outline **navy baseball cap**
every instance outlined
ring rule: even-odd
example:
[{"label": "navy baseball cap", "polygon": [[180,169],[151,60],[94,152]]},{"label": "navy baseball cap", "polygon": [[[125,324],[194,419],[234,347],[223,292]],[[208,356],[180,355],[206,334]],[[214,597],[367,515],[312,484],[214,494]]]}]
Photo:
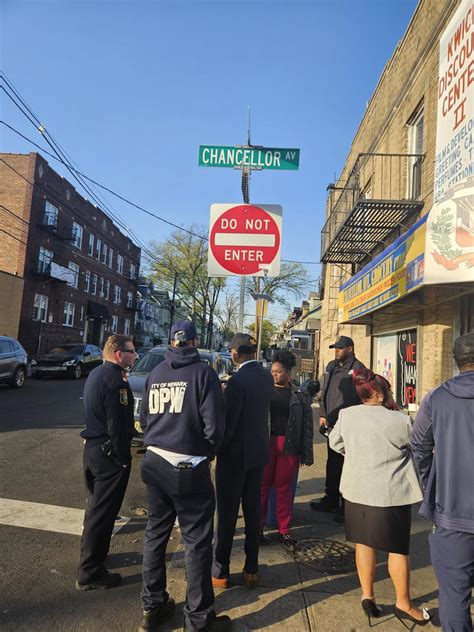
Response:
[{"label": "navy baseball cap", "polygon": [[254,337],[248,334],[242,333],[236,333],[228,345],[229,349],[233,349],[242,354],[251,354],[256,352],[257,348],[257,342]]},{"label": "navy baseball cap", "polygon": [[196,328],[192,322],[188,320],[179,321],[172,325],[171,330],[171,340],[176,340],[174,341],[181,342],[190,340],[194,340],[197,336]]},{"label": "navy baseball cap", "polygon": [[354,342],[350,337],[344,336],[340,336],[337,341],[333,344],[329,346],[330,349],[334,348],[339,349],[351,346],[354,347]]}]

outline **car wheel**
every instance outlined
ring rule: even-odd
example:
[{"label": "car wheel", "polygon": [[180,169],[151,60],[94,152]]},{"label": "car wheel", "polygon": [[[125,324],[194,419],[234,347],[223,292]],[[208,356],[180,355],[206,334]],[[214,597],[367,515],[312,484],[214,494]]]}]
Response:
[{"label": "car wheel", "polygon": [[23,387],[25,380],[26,376],[26,372],[24,368],[22,367],[18,367],[15,371],[11,381],[10,384],[11,387],[17,389]]},{"label": "car wheel", "polygon": [[82,375],[83,371],[82,365],[83,364],[79,363],[73,367],[71,371],[71,377],[74,379],[80,379]]}]

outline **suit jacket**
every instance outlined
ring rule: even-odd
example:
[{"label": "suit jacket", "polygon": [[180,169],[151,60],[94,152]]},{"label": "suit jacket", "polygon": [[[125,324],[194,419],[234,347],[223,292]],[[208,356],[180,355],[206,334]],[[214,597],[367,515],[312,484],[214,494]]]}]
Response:
[{"label": "suit jacket", "polygon": [[228,383],[225,391],[226,409],[226,419],[224,439],[218,455],[230,457],[235,461],[246,471],[259,467],[263,467],[269,460],[269,412],[274,382],[270,372],[259,365],[256,360],[244,365],[232,376]]}]

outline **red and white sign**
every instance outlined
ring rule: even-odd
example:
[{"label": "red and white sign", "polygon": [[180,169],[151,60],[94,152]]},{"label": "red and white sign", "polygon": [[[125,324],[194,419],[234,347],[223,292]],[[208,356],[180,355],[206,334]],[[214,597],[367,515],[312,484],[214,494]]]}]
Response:
[{"label": "red and white sign", "polygon": [[255,205],[243,204],[211,204],[208,261],[208,275],[214,277],[241,275],[262,276],[266,275],[273,277],[278,276],[280,269],[282,210],[281,205]]}]

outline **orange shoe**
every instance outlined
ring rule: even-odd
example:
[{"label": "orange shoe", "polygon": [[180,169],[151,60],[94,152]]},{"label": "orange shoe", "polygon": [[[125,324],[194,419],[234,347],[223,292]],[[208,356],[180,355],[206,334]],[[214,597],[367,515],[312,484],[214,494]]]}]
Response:
[{"label": "orange shoe", "polygon": [[229,577],[219,578],[212,576],[212,586],[215,588],[227,589],[229,586]]},{"label": "orange shoe", "polygon": [[253,589],[257,586],[259,579],[259,575],[258,573],[254,574],[249,573],[243,569],[242,574],[243,574],[244,582],[247,588]]}]

